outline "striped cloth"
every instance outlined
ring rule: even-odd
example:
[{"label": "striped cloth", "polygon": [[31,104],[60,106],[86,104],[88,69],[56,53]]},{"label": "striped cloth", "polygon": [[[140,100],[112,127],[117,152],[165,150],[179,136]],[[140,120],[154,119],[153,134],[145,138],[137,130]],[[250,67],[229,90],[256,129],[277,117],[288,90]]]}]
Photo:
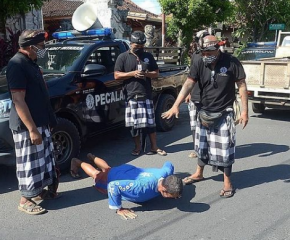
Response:
[{"label": "striped cloth", "polygon": [[197,122],[197,109],[195,103],[190,100],[188,104],[188,107],[190,119],[190,123],[191,131],[195,131],[195,129],[197,124],[196,120]]},{"label": "striped cloth", "polygon": [[18,179],[19,187],[22,196],[29,198],[37,196],[42,192],[43,188],[53,183],[53,179],[56,175],[55,168],[55,160],[53,150],[53,145],[51,137],[50,132],[47,127],[38,127],[37,129],[42,136],[43,142],[39,145],[33,145],[31,142],[29,132],[25,130],[19,131],[13,131],[13,138],[15,143],[16,159],[16,174]]},{"label": "striped cloth", "polygon": [[156,126],[155,121],[155,115],[153,101],[148,99],[147,99],[143,101],[139,101],[132,99],[128,101],[130,102],[126,102],[126,106],[125,117],[126,127],[132,127],[135,129],[150,127],[154,127]]},{"label": "striped cloth", "polygon": [[227,114],[226,114],[218,130],[210,129],[203,126],[197,117],[197,122],[195,138],[195,150],[198,154],[198,158],[212,166],[218,166],[227,167],[233,164],[235,160],[235,150],[236,134],[235,136],[236,130],[235,125],[233,119],[233,112],[231,111]]}]

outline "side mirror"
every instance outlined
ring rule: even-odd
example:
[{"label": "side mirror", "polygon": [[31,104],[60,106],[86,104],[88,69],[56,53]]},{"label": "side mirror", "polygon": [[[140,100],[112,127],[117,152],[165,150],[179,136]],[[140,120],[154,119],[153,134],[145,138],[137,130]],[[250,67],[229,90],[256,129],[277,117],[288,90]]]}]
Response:
[{"label": "side mirror", "polygon": [[101,75],[105,74],[107,71],[106,67],[102,65],[98,64],[87,64],[84,69],[83,74],[82,72],[81,77],[87,77]]}]

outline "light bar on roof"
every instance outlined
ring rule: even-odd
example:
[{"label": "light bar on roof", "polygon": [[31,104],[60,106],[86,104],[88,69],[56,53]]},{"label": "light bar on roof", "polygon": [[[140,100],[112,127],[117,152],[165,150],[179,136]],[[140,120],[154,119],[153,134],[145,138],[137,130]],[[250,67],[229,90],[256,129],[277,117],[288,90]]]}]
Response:
[{"label": "light bar on roof", "polygon": [[111,35],[112,33],[112,29],[110,28],[102,28],[98,29],[93,29],[81,32],[79,32],[75,30],[68,31],[64,31],[56,32],[52,34],[53,38],[61,40],[62,39],[68,39],[75,38],[79,36],[88,36],[103,37],[107,37]]}]

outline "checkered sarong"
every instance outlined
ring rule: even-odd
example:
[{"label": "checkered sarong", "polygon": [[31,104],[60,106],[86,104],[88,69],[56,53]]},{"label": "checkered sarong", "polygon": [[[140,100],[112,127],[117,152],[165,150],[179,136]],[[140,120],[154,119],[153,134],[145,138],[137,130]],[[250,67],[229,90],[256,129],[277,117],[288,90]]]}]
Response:
[{"label": "checkered sarong", "polygon": [[189,113],[190,119],[190,123],[191,131],[194,131],[196,127],[197,123],[197,109],[195,104],[193,103],[195,102],[189,101],[188,106]]},{"label": "checkered sarong", "polygon": [[51,137],[50,132],[47,127],[38,127],[37,129],[42,136],[43,142],[39,145],[33,145],[31,142],[29,132],[25,130],[19,131],[13,131],[13,138],[15,143],[16,161],[16,174],[18,179],[19,187],[22,196],[29,198],[34,197],[38,195],[42,192],[43,188],[53,183],[53,177],[55,177],[55,160],[53,150],[53,145]]},{"label": "checkered sarong", "polygon": [[199,158],[210,165],[227,167],[233,164],[235,159],[235,126],[233,120],[233,113],[231,110],[224,118],[218,130],[213,129],[209,129],[203,126],[197,117],[197,122],[195,138],[195,150],[197,153]]},{"label": "checkered sarong", "polygon": [[132,127],[135,129],[150,127],[154,127],[156,126],[155,121],[155,115],[153,101],[148,99],[147,99],[143,101],[139,101],[131,99],[129,102],[126,102],[126,108],[125,117],[126,127]]}]

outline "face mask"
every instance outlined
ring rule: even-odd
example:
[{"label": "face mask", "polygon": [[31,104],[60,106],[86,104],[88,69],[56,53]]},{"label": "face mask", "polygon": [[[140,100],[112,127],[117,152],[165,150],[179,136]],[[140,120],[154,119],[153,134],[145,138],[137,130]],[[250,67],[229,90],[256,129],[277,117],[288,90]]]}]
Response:
[{"label": "face mask", "polygon": [[205,64],[205,65],[209,65],[213,63],[215,60],[216,62],[217,56],[216,55],[212,55],[210,56],[206,56],[202,57],[202,59]]},{"label": "face mask", "polygon": [[47,49],[46,48],[42,49],[40,49],[35,46],[34,47],[38,50],[36,52],[38,60],[39,59],[46,57],[45,56],[46,51]]},{"label": "face mask", "polygon": [[143,53],[144,51],[144,49],[142,48],[135,48],[137,49],[133,49],[133,52],[137,55],[139,55]]}]

